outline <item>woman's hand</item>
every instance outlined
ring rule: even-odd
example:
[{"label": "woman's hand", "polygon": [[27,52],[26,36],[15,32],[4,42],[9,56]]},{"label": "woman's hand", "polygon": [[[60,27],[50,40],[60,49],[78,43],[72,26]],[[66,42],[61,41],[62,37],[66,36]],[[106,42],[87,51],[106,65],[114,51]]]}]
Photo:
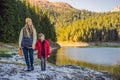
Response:
[{"label": "woman's hand", "polygon": [[35,49],[35,46],[32,46],[32,49]]},{"label": "woman's hand", "polygon": [[23,47],[20,47],[20,51],[22,48]]}]

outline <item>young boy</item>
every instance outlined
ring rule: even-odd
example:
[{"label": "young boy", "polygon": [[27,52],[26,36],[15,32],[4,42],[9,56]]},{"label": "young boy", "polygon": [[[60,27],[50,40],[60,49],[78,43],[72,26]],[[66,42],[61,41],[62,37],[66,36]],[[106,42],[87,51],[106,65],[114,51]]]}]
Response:
[{"label": "young boy", "polygon": [[44,34],[40,33],[39,35],[38,33],[38,39],[36,43],[35,50],[38,50],[38,59],[41,59],[41,70],[44,71],[46,70],[46,60],[50,54],[50,46],[48,41],[44,39],[46,38],[45,37]]}]

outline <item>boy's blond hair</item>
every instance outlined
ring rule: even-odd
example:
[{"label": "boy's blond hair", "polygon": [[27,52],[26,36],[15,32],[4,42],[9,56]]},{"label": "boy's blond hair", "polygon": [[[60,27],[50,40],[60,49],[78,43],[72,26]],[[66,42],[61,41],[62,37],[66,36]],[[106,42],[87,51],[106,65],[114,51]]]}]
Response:
[{"label": "boy's blond hair", "polygon": [[39,37],[45,36],[44,37],[46,36],[42,33],[38,34],[38,38]]}]

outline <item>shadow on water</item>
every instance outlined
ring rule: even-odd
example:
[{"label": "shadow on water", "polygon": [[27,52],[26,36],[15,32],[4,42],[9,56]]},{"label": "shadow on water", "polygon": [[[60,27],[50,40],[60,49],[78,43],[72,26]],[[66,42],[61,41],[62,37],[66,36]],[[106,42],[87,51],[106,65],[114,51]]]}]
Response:
[{"label": "shadow on water", "polygon": [[57,57],[57,51],[59,50],[54,50],[51,54],[49,58],[48,59],[49,62],[55,65],[56,65]]}]

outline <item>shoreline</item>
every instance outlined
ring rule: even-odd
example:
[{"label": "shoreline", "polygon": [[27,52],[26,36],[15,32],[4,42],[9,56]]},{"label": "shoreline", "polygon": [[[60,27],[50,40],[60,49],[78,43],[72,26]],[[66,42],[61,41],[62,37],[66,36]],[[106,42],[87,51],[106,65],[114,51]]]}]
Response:
[{"label": "shoreline", "polygon": [[0,69],[1,71],[0,76],[0,80],[17,80],[15,79],[20,80],[113,80],[113,77],[107,73],[104,73],[93,70],[88,68],[75,66],[73,65],[57,66],[53,66],[48,63],[47,62],[46,71],[41,71],[41,69],[39,65],[34,66],[35,68],[35,70],[30,72],[26,72],[25,70],[25,66],[19,66],[12,64],[0,64]]},{"label": "shoreline", "polygon": [[85,42],[57,42],[57,44],[58,44],[62,47],[92,47],[96,46],[107,47],[120,47],[120,42],[89,42],[91,43]]},{"label": "shoreline", "polygon": [[[52,75],[52,77],[50,76],[50,78],[55,78],[56,79],[56,77],[54,76],[54,73],[56,74],[56,73],[58,74],[59,72],[57,73],[58,69],[60,70],[60,72],[62,72],[62,73],[66,73],[62,75],[61,73],[60,75],[57,75],[63,77],[62,79],[66,79],[66,78],[64,78],[64,75],[66,75],[67,78],[69,78],[68,80],[73,79],[68,77],[67,75],[71,76],[71,74],[76,73],[77,75],[80,75],[81,77],[76,77],[76,75],[73,76],[73,77],[76,77],[77,80],[79,80],[79,78],[83,79],[83,80],[87,77],[83,75],[82,74],[84,74],[85,72],[88,72],[87,74],[89,79],[93,79],[93,80],[96,80],[90,77],[91,74],[92,76],[97,78],[97,76],[95,75],[96,73],[100,73],[100,74],[96,74],[101,77],[102,80],[102,76],[104,76],[105,74],[106,78],[107,78],[108,75],[110,79],[112,80],[111,77],[114,77],[112,75],[109,75],[109,73],[106,74],[102,73],[102,72],[92,69],[86,67],[82,67],[80,66],[78,67],[78,66],[74,66],[74,65],[68,66],[67,64],[66,66],[53,66],[53,65],[49,65],[47,68],[48,71],[47,72],[51,73],[51,72],[53,73]],[[15,66],[15,70],[17,70],[17,73],[15,73],[16,77],[19,77],[17,75],[19,75],[20,77],[22,77],[21,72],[19,72],[25,68],[25,66],[21,67],[21,69],[18,67],[19,65],[25,65],[25,62],[23,56],[20,56],[18,55],[18,51],[19,50],[18,47],[12,45],[9,45],[6,43],[5,44],[2,44],[2,46],[0,46],[0,48],[1,50],[7,49],[7,52],[4,52],[13,56],[11,58],[5,58],[4,57],[0,59],[3,62],[0,62],[0,65],[4,65],[5,62],[5,65],[8,65],[9,67],[8,68],[10,68],[14,74],[14,67],[9,66],[9,65],[12,65]],[[39,67],[39,68],[37,68],[37,70],[36,69],[34,73],[37,74],[37,76],[42,75],[43,73],[40,73],[36,71],[39,70],[40,71],[40,67],[38,65],[39,64],[39,60],[37,59],[37,56],[35,56],[35,58],[34,57],[35,61],[34,62],[35,67]],[[53,44],[50,42],[50,45],[51,45],[51,51],[53,51],[61,47],[58,46],[58,44],[56,45],[56,43]],[[4,80],[4,77],[8,76],[8,79],[9,79],[9,77],[11,77],[12,80],[14,79],[12,78],[13,76],[9,76],[7,75],[7,73],[3,70],[3,74],[5,74],[5,76],[3,77]],[[69,73],[69,71],[67,71],[69,69],[70,71],[73,70],[72,73],[68,74]],[[54,72],[53,70],[52,71],[50,67],[55,68]],[[42,79],[46,79],[46,74],[43,75],[45,78]],[[27,79],[31,78],[29,76],[24,76],[27,77]],[[37,78],[41,78],[41,77],[36,77],[34,78],[36,80]],[[28,74],[26,72],[23,72],[23,74]],[[80,74],[76,72],[81,72],[82,74]],[[64,71],[62,71],[64,68],[65,72]],[[5,69],[1,67],[1,69]],[[71,69],[71,67],[74,67]],[[92,73],[95,72],[95,74]],[[20,79],[23,79],[23,78],[20,78]],[[30,74],[31,77],[32,75]],[[56,47],[57,45],[58,47]],[[107,80],[107,79],[104,79]],[[9,63],[11,63],[9,64]],[[15,64],[17,64],[15,65]],[[89,73],[89,72],[91,72]],[[84,77],[82,78],[82,77]],[[48,63],[49,64],[49,63]],[[70,68],[69,68],[70,67]],[[79,69],[79,70],[78,70]],[[85,71],[84,71],[85,70]],[[67,71],[67,72],[66,72]],[[81,71],[82,71],[82,72]],[[1,73],[2,74],[2,73]],[[20,75],[19,74],[20,74]],[[67,75],[66,75],[67,74]],[[86,74],[85,74],[86,75]],[[102,74],[102,75],[101,75]],[[0,76],[1,77],[1,76]],[[49,79],[49,78],[48,78]],[[53,79],[54,80],[54,79]]]}]

